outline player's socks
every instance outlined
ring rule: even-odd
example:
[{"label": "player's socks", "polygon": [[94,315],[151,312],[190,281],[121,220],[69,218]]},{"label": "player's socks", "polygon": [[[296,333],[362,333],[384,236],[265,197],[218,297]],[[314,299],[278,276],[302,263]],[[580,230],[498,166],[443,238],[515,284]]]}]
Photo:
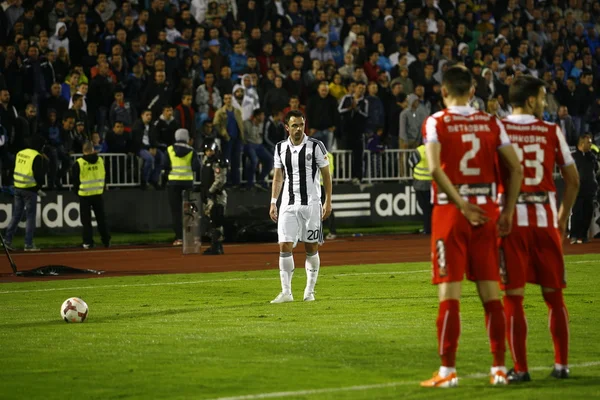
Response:
[{"label": "player's socks", "polygon": [[504,308],[506,319],[506,336],[509,346],[514,364],[514,370],[517,372],[527,372],[528,370],[526,347],[527,332],[528,328],[523,306],[523,296],[507,295],[504,298]]},{"label": "player's socks", "polygon": [[498,300],[492,300],[484,304],[486,328],[488,333],[490,343],[491,351],[493,355],[493,367],[500,367],[505,365],[505,318],[502,303]]},{"label": "player's socks", "polygon": [[317,281],[318,276],[320,267],[320,257],[318,252],[313,253],[307,253],[306,256],[305,266],[307,278],[307,283],[305,291],[305,296],[310,293],[314,292],[315,285]]},{"label": "player's socks", "polygon": [[293,275],[294,269],[294,261],[293,256],[291,252],[280,252],[279,264],[281,285],[282,287],[282,293],[287,294],[291,294],[291,283]]},{"label": "player's socks", "polygon": [[568,326],[568,313],[563,298],[562,291],[556,291],[554,292],[547,292],[543,294],[546,303],[549,309],[549,325],[554,345],[555,357],[555,364],[565,368],[568,364],[569,329]]},{"label": "player's socks", "polygon": [[449,376],[450,374],[455,373],[456,373],[456,368],[452,367],[448,367],[442,366],[439,369],[438,374],[441,378],[445,378]]},{"label": "player's socks", "polygon": [[459,300],[443,300],[439,306],[438,317],[436,322],[438,339],[439,352],[441,359],[442,367],[455,368],[455,362],[459,336],[460,336],[460,325]]}]

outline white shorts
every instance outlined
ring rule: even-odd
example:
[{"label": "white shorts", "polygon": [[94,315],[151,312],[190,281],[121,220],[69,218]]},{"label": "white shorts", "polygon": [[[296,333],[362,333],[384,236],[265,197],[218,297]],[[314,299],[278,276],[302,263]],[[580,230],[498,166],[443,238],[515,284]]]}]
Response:
[{"label": "white shorts", "polygon": [[296,243],[300,241],[307,243],[323,243],[322,224],[321,217],[322,213],[321,204],[317,203],[309,205],[288,205],[280,209],[278,220],[278,239],[279,243],[291,242]]}]

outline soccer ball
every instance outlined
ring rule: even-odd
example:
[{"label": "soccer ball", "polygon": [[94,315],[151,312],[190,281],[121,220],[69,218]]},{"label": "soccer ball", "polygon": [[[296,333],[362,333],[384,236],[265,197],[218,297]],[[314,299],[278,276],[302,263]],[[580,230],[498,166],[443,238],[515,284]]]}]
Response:
[{"label": "soccer ball", "polygon": [[86,320],[89,310],[87,304],[83,300],[79,298],[73,297],[65,300],[61,307],[60,314],[62,319],[66,322],[83,322]]}]

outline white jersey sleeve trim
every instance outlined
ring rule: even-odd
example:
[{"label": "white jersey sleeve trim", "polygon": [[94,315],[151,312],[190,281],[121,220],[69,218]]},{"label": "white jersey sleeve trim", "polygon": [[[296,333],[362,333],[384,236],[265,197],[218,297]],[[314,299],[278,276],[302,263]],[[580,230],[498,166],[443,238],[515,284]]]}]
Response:
[{"label": "white jersey sleeve trim", "polygon": [[559,148],[558,151],[560,151],[563,158],[564,164],[560,167],[564,167],[575,163],[571,153],[568,145],[566,141],[563,133],[558,125],[556,125],[556,133],[559,144]]}]

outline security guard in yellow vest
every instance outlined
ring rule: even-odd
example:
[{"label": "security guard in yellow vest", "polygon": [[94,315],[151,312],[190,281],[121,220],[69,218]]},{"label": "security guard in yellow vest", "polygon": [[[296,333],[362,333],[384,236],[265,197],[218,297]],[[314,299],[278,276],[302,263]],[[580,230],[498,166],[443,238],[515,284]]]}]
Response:
[{"label": "security guard in yellow vest", "polygon": [[173,229],[175,234],[174,246],[181,246],[183,237],[182,204],[184,190],[192,190],[195,176],[200,172],[200,162],[198,157],[192,146],[193,142],[190,138],[189,133],[186,129],[178,129],[175,133],[175,143],[167,148],[168,157],[165,166],[165,171],[168,177],[167,189],[172,218]]},{"label": "security guard in yellow vest", "polygon": [[[335,219],[334,210],[332,209],[331,213],[327,220],[328,222],[328,226],[329,232],[325,238],[329,240],[333,240],[337,237],[337,233],[335,225]],[[329,163],[329,168],[332,179],[334,175],[334,157],[332,153],[328,152],[327,156]],[[326,194],[325,189],[323,185],[323,178],[321,174],[320,178],[321,190],[321,198],[322,204],[325,200]]]},{"label": "security guard in yellow vest", "polygon": [[416,194],[417,202],[422,211],[423,217],[423,234],[431,235],[431,216],[432,212],[431,197],[431,187],[432,177],[429,171],[427,159],[426,157],[425,146],[422,144],[412,152],[409,158],[409,164],[413,170],[413,185]]},{"label": "security guard in yellow vest", "polygon": [[43,155],[43,151],[45,140],[40,136],[34,136],[28,139],[27,148],[17,153],[15,161],[15,166],[13,175],[15,190],[12,217],[7,228],[4,238],[5,245],[10,251],[13,237],[24,212],[26,214],[25,251],[40,251],[33,243],[33,238],[36,221],[37,204],[38,192],[44,183],[47,169],[46,157]]},{"label": "security guard in yellow vest", "polygon": [[89,249],[94,247],[93,232],[91,214],[92,208],[96,218],[98,230],[101,236],[102,243],[106,248],[110,247],[110,242],[111,238],[107,227],[104,208],[103,195],[106,182],[106,173],[103,159],[98,156],[95,151],[92,142],[86,140],[82,147],[83,156],[77,159],[72,168],[72,177],[73,187],[80,199],[80,216],[83,229],[83,249]]}]

